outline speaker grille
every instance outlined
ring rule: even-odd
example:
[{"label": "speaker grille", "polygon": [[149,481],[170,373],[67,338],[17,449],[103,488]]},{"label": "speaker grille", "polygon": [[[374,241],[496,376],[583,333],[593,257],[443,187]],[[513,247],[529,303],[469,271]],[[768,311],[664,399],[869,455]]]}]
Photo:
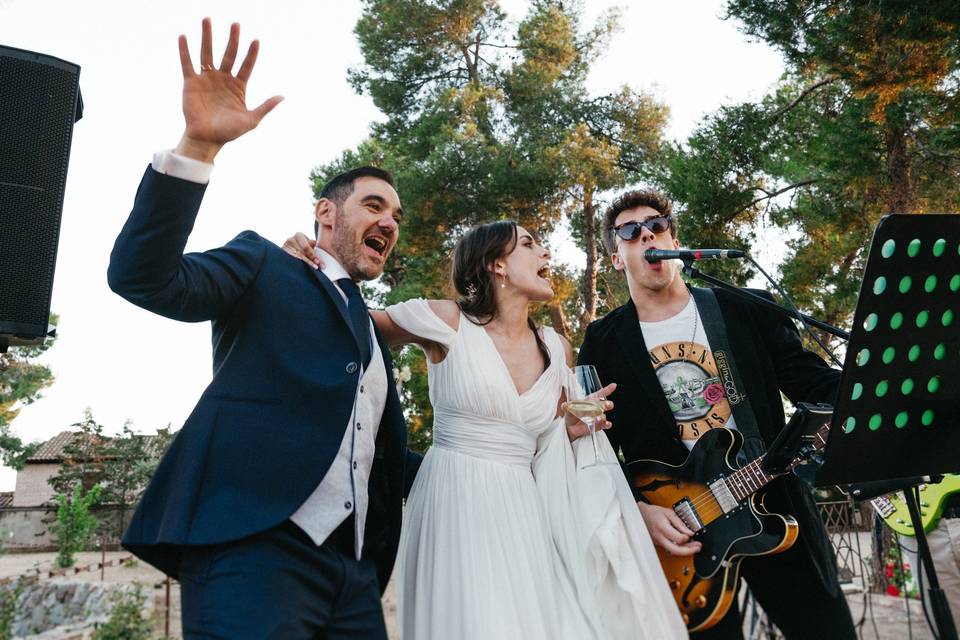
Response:
[{"label": "speaker grille", "polygon": [[69,153],[77,105],[79,67],[50,57],[0,46],[0,333],[11,333],[26,337],[41,337],[47,328]]}]

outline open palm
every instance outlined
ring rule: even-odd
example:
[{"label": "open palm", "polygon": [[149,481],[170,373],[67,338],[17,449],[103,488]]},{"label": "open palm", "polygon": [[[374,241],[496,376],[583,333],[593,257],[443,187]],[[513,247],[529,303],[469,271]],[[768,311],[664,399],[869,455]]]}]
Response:
[{"label": "open palm", "polygon": [[184,137],[191,145],[208,147],[214,153],[223,145],[256,127],[262,118],[283,99],[278,96],[272,97],[253,110],[248,109],[246,103],[246,86],[258,56],[259,42],[255,40],[251,42],[249,49],[236,75],[232,73],[237,53],[239,40],[239,25],[235,23],[231,26],[229,39],[219,68],[214,68],[212,60],[212,29],[210,19],[203,19],[199,74],[194,70],[185,35],[179,38],[180,57],[184,80],[183,91],[183,110],[186,126]]}]

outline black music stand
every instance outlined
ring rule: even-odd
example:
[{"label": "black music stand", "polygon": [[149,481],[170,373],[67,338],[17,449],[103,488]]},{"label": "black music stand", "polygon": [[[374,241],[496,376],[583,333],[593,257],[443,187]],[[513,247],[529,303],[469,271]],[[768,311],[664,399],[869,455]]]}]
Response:
[{"label": "black music stand", "polygon": [[[823,466],[817,474],[817,485],[847,484],[960,471],[960,245],[960,215],[893,215],[884,217],[875,230],[859,299]],[[957,640],[957,633],[943,593],[939,587],[912,490],[904,491],[917,533],[918,549],[929,579],[931,607],[942,639]]]}]

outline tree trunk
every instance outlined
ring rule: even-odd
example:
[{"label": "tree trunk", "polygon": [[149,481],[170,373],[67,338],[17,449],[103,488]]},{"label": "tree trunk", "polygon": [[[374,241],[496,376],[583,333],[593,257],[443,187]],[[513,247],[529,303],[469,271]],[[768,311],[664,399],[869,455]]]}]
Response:
[{"label": "tree trunk", "polygon": [[570,339],[570,329],[563,312],[562,308],[556,302],[548,307],[551,324],[554,330],[569,341]]},{"label": "tree trunk", "polygon": [[583,278],[582,289],[584,301],[584,310],[581,325],[585,326],[595,319],[597,300],[597,270],[596,225],[593,198],[594,194],[592,186],[584,185],[584,240],[586,256],[586,263]]},{"label": "tree trunk", "polygon": [[911,213],[914,205],[914,199],[911,180],[910,161],[908,156],[906,132],[901,126],[888,124],[886,135],[886,160],[888,176],[890,181],[890,192],[888,200],[888,206],[891,213]]}]

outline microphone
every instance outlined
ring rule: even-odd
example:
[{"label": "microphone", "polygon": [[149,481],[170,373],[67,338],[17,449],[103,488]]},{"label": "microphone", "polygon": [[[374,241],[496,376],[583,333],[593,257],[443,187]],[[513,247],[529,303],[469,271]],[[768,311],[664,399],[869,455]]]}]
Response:
[{"label": "microphone", "polygon": [[745,251],[733,249],[688,249],[670,250],[648,249],[644,255],[647,261],[651,263],[671,259],[680,259],[686,261],[692,261],[709,259],[741,258],[747,256]]}]

